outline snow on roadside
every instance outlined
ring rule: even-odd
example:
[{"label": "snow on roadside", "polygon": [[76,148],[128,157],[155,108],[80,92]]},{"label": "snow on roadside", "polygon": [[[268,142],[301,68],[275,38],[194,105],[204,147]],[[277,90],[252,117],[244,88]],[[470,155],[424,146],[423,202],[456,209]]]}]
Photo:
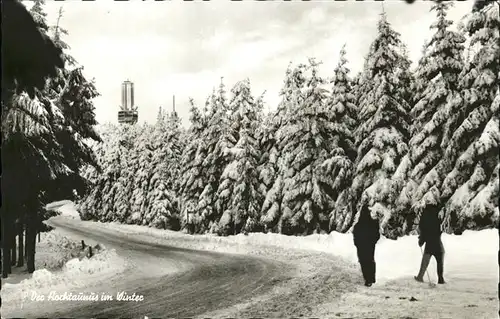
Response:
[{"label": "snow on roadside", "polygon": [[[442,238],[446,250],[445,263],[445,278],[449,281],[446,285],[431,289],[428,285],[415,282],[413,278],[420,266],[421,252],[416,236],[406,236],[395,241],[381,237],[376,249],[377,281],[376,286],[369,288],[362,287],[361,277],[351,234],[332,233],[328,235],[312,235],[303,237],[256,233],[223,237],[212,235],[190,235],[172,231],[149,228],[145,226],[95,222],[78,222],[83,227],[105,229],[148,242],[159,243],[183,248],[255,255],[287,260],[302,267],[303,273],[296,274],[303,279],[292,278],[290,282],[279,286],[270,298],[274,300],[266,309],[284,309],[292,303],[302,307],[302,302],[285,293],[293,287],[299,289],[300,295],[316,298],[318,287],[326,289],[322,298],[314,301],[319,307],[307,311],[304,315],[347,317],[352,318],[379,317],[434,318],[448,317],[459,318],[488,318],[497,312],[496,292],[498,279],[497,255],[499,242],[497,230],[467,231],[461,236],[443,234]],[[214,312],[214,316],[238,315],[247,312],[249,307],[258,310],[267,301],[261,298],[246,305],[238,305],[227,311]],[[343,269],[342,280],[335,279],[327,270],[332,264],[339,267],[333,271]],[[428,269],[432,281],[436,282],[436,264],[433,258]],[[63,207],[63,215],[75,215],[75,210],[71,203]],[[341,298],[333,294],[335,290],[345,293]],[[300,308],[289,308],[291,315]],[[411,302],[411,297],[415,297],[417,301]],[[278,315],[285,313],[281,310]]]},{"label": "snow on roadside", "polygon": [[[418,272],[422,254],[416,236],[406,236],[395,241],[382,238],[376,247],[377,284],[370,288],[363,287],[351,234],[312,235],[304,237],[287,236],[276,234],[255,234],[220,237],[212,235],[191,235],[133,225],[123,225],[115,223],[93,223],[94,225],[145,240],[156,238],[157,242],[185,248],[265,256],[271,258],[287,259],[302,268],[304,278],[296,279],[277,287],[272,294],[255,299],[246,304],[203,315],[203,317],[249,317],[270,314],[274,317],[300,314],[304,316],[351,318],[491,318],[497,313],[498,303],[496,295],[498,276],[497,254],[498,250],[498,234],[496,229],[477,231],[467,231],[460,236],[443,234],[442,239],[446,250],[445,261],[445,278],[449,281],[446,285],[431,289],[428,285],[415,282],[412,277]],[[436,264],[433,258],[427,270],[432,282],[437,282]],[[348,263],[340,263],[339,259],[314,256],[313,252],[339,257]],[[309,252],[309,257],[299,258],[298,251]],[[303,301],[306,295],[310,304],[304,308]],[[332,270],[339,273],[340,279],[331,274]],[[297,299],[293,297],[299,294],[304,297]],[[293,286],[296,292],[289,294]],[[269,312],[278,308],[277,313]],[[417,301],[411,302],[413,296]]]},{"label": "snow on roadside", "polygon": [[[253,251],[255,247],[274,247],[289,250],[300,250],[310,252],[318,252],[331,254],[352,263],[357,264],[357,257],[356,250],[353,244],[352,234],[346,234],[334,232],[328,234],[315,234],[307,236],[289,236],[271,233],[250,233],[246,235],[240,234],[226,237],[222,237],[211,234],[199,235],[190,235],[180,232],[158,229],[137,225],[129,225],[117,223],[110,223],[94,222],[93,226],[105,228],[128,235],[144,235],[161,239],[165,239],[165,243],[178,247],[234,253],[247,253]],[[459,271],[461,277],[480,272],[497,275],[498,267],[496,263],[498,248],[498,232],[495,228],[479,231],[466,231],[461,235],[442,234],[442,238],[446,253],[446,272],[453,272]],[[418,244],[418,236],[410,235],[394,240],[382,237],[376,246],[377,280],[381,283],[415,274],[418,270],[422,253]],[[62,215],[73,216],[77,213],[73,203],[69,203],[60,208]],[[435,269],[435,262],[433,258],[428,269]],[[438,278],[434,275],[433,279]]]},{"label": "snow on roadside", "polygon": [[[61,235],[54,231],[40,233],[40,242],[37,241],[36,248],[35,269],[40,269],[44,268],[52,271],[61,269],[68,260],[76,257],[83,256],[86,252],[81,250],[81,245],[75,242],[66,237]],[[19,282],[24,279],[29,278],[31,275],[26,270],[25,266],[21,268],[17,267],[12,268],[12,274],[7,278],[2,280],[2,288],[5,283],[14,284]]]},{"label": "snow on roadside", "polygon": [[89,246],[82,250],[81,243],[76,242],[61,234],[56,230],[40,233],[40,242],[36,242],[35,273],[29,274],[24,267],[13,267],[13,273],[7,278],[2,280],[1,296],[2,300],[2,312],[8,313],[22,305],[24,298],[34,291],[40,294],[45,294],[51,291],[58,291],[87,286],[90,282],[100,280],[121,273],[126,267],[124,260],[116,254],[115,250],[108,250],[102,245],[92,246],[93,256],[88,259]]},{"label": "snow on roadside", "polygon": [[2,311],[8,312],[22,305],[25,298],[29,298],[34,290],[39,295],[45,295],[52,291],[69,291],[76,288],[88,286],[89,282],[101,280],[121,272],[126,268],[125,264],[122,258],[117,255],[115,249],[110,250],[104,250],[94,255],[90,258],[74,258],[65,263],[61,271],[52,272],[46,269],[38,269],[33,273],[31,278],[25,279],[16,284],[5,283],[2,288]]},{"label": "snow on roadside", "polygon": [[74,209],[74,205],[72,201],[68,200],[64,200],[62,201],[54,202],[47,205],[46,204],[46,209],[49,210],[53,210],[58,212],[66,216],[75,218],[80,219],[79,213],[78,213],[76,209]]},{"label": "snow on roadside", "polygon": [[[234,236],[222,237],[211,235],[189,235],[177,232],[157,229],[136,225],[126,225],[115,223],[104,223],[96,222],[98,226],[126,234],[138,235],[142,234],[158,238],[168,239],[167,244],[187,248],[236,253],[246,253],[253,250],[253,247],[273,247],[290,250],[299,250],[332,254],[353,263],[357,263],[357,256],[351,234],[332,233],[328,235],[324,234],[316,234],[302,237],[277,234],[251,233],[247,235],[239,234]],[[466,272],[477,272],[496,273],[498,265],[494,262],[498,251],[498,232],[494,229],[479,231],[466,231],[461,236],[455,235],[443,234],[442,239],[447,254],[446,269],[451,272],[459,270],[463,273],[459,276],[467,276]],[[420,264],[421,254],[417,236],[407,236],[394,240],[381,238],[376,247],[377,277],[380,283],[407,276],[416,273]],[[433,259],[428,269],[435,269],[435,260]],[[471,268],[466,266],[475,266]]]}]

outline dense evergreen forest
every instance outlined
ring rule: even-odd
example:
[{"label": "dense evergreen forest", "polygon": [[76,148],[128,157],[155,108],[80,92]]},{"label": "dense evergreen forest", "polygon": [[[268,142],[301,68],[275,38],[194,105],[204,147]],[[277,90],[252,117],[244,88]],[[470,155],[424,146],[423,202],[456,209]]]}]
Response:
[{"label": "dense evergreen forest", "polygon": [[416,68],[412,70],[405,46],[384,13],[377,24],[378,34],[367,53],[363,71],[354,76],[350,75],[347,48],[342,49],[337,66],[328,79],[319,75],[321,63],[313,59],[287,68],[281,92],[281,101],[273,112],[265,115],[262,96],[255,96],[248,78],[237,83],[229,91],[222,79],[201,108],[191,103],[190,127],[185,131],[181,126],[178,114],[160,111],[154,125],[105,125],[100,128],[103,141],[93,145],[102,173],[88,166],[82,172],[89,184],[90,193],[80,200],[79,208],[82,219],[120,222],[195,233],[216,233],[222,235],[267,231],[293,235],[303,235],[315,232],[348,231],[355,223],[360,205],[367,202],[379,218],[385,235],[394,238],[413,232],[427,203],[438,203],[445,231],[459,233],[465,230],[493,227],[498,220],[499,170],[499,57],[499,1],[476,7],[458,29],[446,16],[452,2],[435,3],[432,8],[437,20],[430,26],[434,33],[424,46]]}]

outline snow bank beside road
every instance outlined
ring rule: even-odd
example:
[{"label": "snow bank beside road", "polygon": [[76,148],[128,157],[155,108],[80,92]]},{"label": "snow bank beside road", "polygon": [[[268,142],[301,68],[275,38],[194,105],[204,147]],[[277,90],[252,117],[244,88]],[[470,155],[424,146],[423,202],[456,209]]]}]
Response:
[{"label": "snow bank beside road", "polygon": [[53,210],[65,215],[65,216],[72,217],[80,219],[79,213],[78,213],[76,209],[74,209],[74,204],[72,201],[68,200],[61,200],[63,201],[54,202],[46,205],[46,209],[49,210]]},{"label": "snow bank beside road", "polygon": [[34,290],[38,294],[47,294],[51,291],[68,291],[75,288],[87,286],[90,282],[108,278],[124,271],[126,264],[124,260],[116,254],[115,250],[106,250],[104,246],[98,245],[92,247],[93,256],[89,259],[89,245],[82,249],[81,243],[72,240],[55,230],[48,232],[40,233],[40,242],[36,242],[35,273],[29,274],[24,267],[13,267],[13,273],[7,278],[3,280],[1,293],[2,301],[2,312],[7,313],[22,306],[24,298],[29,297]]},{"label": "snow bank beside road", "polygon": [[[376,247],[377,283],[371,288],[363,287],[355,249],[351,234],[312,235],[300,237],[258,233],[225,237],[210,235],[189,235],[139,226],[110,223],[95,223],[97,227],[105,228],[144,240],[154,238],[158,242],[178,247],[255,255],[284,259],[297,264],[302,260],[312,266],[304,268],[305,278],[290,282],[277,289],[270,299],[266,298],[205,315],[203,317],[249,317],[256,316],[283,317],[287,308],[294,316],[300,311],[292,305],[303,306],[302,298],[308,298],[310,309],[303,316],[326,318],[475,318],[491,318],[497,315],[498,307],[497,292],[498,272],[497,258],[498,246],[498,234],[496,229],[477,231],[467,231],[461,236],[443,234],[442,238],[445,249],[445,277],[447,284],[431,288],[425,283],[418,283],[412,278],[419,270],[421,254],[417,236],[406,236],[395,241],[382,238]],[[302,299],[296,301],[292,295],[286,295],[287,291],[300,286],[303,282],[316,284],[297,292]],[[437,282],[436,263],[433,258],[427,270],[433,282]],[[341,279],[334,280],[334,276],[327,271],[335,265],[343,270]],[[324,255],[337,256],[346,261],[346,265],[333,258],[328,260]],[[309,252],[309,256],[301,258],[297,250]],[[320,300],[312,301],[318,294],[323,296],[323,304]],[[281,309],[278,313],[267,312],[273,309]],[[311,252],[323,253],[319,257]],[[323,278],[316,274],[326,274]],[[331,293],[338,290],[337,296]]]},{"label": "snow bank beside road", "polygon": [[[345,234],[334,232],[330,234],[317,234],[306,236],[288,236],[270,233],[251,233],[247,235],[240,234],[232,236],[222,237],[210,234],[202,235],[190,235],[179,232],[158,229],[137,225],[128,225],[116,223],[107,223],[95,222],[93,226],[106,228],[124,234],[157,238],[170,245],[186,248],[245,254],[253,251],[255,247],[269,247],[327,253],[344,259],[352,263],[357,264],[357,254],[353,243],[352,234]],[[495,228],[479,231],[466,231],[461,235],[442,234],[442,239],[446,250],[445,271],[449,273],[455,273],[459,277],[466,277],[480,272],[496,278],[498,271],[497,259],[498,245],[498,232]],[[377,278],[379,283],[414,275],[418,272],[422,253],[418,244],[418,236],[411,235],[394,240],[387,239],[382,237],[376,246]],[[69,203],[60,208],[62,215],[71,216],[78,214],[73,204]],[[434,258],[429,265],[429,270],[435,270],[436,266]],[[430,271],[432,280],[437,280],[437,276],[434,271]]]},{"label": "snow bank beside road", "polygon": [[[251,233],[247,235],[239,234],[234,236],[222,237],[211,235],[189,235],[177,232],[144,227],[136,225],[126,225],[115,223],[98,223],[99,226],[130,235],[145,235],[165,239],[167,244],[187,248],[236,253],[248,253],[256,247],[269,247],[327,253],[344,259],[352,263],[357,263],[357,254],[353,243],[352,234],[343,234],[334,232],[328,235],[324,234],[320,235],[316,234],[302,237],[276,234]],[[495,228],[481,231],[466,231],[461,236],[443,234],[442,238],[446,253],[446,272],[461,271],[460,277],[467,276],[467,272],[477,273],[478,271],[489,274],[497,274],[498,266],[495,262],[497,258],[498,246],[498,233]],[[418,244],[418,237],[412,235],[393,240],[381,238],[376,247],[377,274],[378,282],[381,283],[415,274],[418,272],[422,253]],[[438,280],[435,271],[430,271],[432,280]],[[434,258],[428,268],[434,270],[436,266]]]},{"label": "snow bank beside road", "polygon": [[[116,223],[106,223],[96,222],[95,226],[102,227],[126,234],[142,235],[166,240],[163,242],[178,247],[236,253],[249,253],[257,247],[270,247],[327,253],[340,257],[352,263],[357,263],[356,249],[352,239],[352,234],[343,234],[334,232],[328,235],[290,236],[275,234],[251,233],[247,235],[239,234],[234,236],[222,237],[209,234],[205,235],[189,235],[184,233],[146,227],[137,225],[127,225]],[[442,239],[446,250],[445,271],[459,277],[466,277],[481,272],[495,279],[498,272],[497,258],[498,246],[498,232],[495,228],[481,231],[465,231],[461,236],[443,234]],[[393,240],[382,237],[376,247],[375,256],[377,263],[377,281],[381,283],[400,278],[412,276],[418,272],[422,253],[418,244],[417,236],[412,235]],[[69,216],[78,214],[72,202],[61,207],[61,214]],[[429,270],[435,270],[437,266],[433,258],[429,266]],[[437,276],[434,271],[429,271],[432,280],[437,280]]]},{"label": "snow bank beside road", "polygon": [[[44,268],[51,271],[58,270],[64,266],[66,262],[75,257],[83,257],[86,253],[86,251],[82,251],[81,244],[80,244],[54,231],[40,233],[40,242],[36,241],[36,248],[35,269],[40,269]],[[30,277],[26,270],[25,266],[21,268],[17,267],[12,268],[13,273],[7,278],[2,281],[2,286],[6,283],[15,284],[26,278]]]},{"label": "snow bank beside road", "polygon": [[117,266],[121,267],[123,263],[119,258],[114,250],[106,250],[92,256],[91,258],[74,258],[66,262],[61,271],[56,271],[52,272],[44,268],[36,270],[33,274],[31,278],[25,279],[16,284],[5,283],[2,289],[6,290],[6,295],[8,290],[23,291],[31,289],[43,289],[48,287],[53,288],[59,285],[65,285],[65,286],[74,284],[78,285],[78,281],[87,279],[88,278],[83,276],[104,272]]},{"label": "snow bank beside road", "polygon": [[[212,235],[191,235],[141,226],[109,223],[75,221],[79,227],[91,229],[102,229],[140,240],[185,248],[262,256],[287,261],[300,269],[288,282],[277,283],[277,289],[269,296],[259,296],[245,305],[239,305],[203,316],[210,317],[285,317],[300,314],[310,317],[373,318],[490,318],[496,314],[498,303],[496,293],[498,278],[497,258],[498,244],[497,230],[467,231],[461,236],[443,234],[443,240],[446,251],[445,264],[445,277],[449,282],[432,289],[426,284],[417,283],[413,278],[420,265],[421,253],[416,236],[406,236],[395,241],[383,238],[379,242],[376,249],[377,271],[377,283],[371,288],[363,287],[351,234],[312,235],[303,237],[256,233],[224,237]],[[62,207],[62,218],[68,215],[74,216],[76,211],[71,203]],[[433,259],[428,269],[432,279],[436,282],[436,265]]]},{"label": "snow bank beside road", "polygon": [[37,270],[33,273],[31,278],[22,280],[20,283],[14,284],[5,283],[2,289],[2,310],[8,312],[22,305],[26,298],[30,298],[31,294],[35,291],[37,295],[46,295],[52,291],[70,291],[76,288],[88,286],[89,282],[103,279],[121,272],[125,269],[125,264],[122,258],[119,257],[114,250],[105,250],[94,255],[90,258],[74,258],[65,263],[61,271],[52,272],[46,269],[41,269]]}]

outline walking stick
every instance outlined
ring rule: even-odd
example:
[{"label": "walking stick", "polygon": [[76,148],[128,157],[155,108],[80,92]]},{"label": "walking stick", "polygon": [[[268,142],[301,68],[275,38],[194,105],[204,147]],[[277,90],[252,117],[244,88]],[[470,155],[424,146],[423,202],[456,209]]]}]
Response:
[{"label": "walking stick", "polygon": [[[429,287],[433,288],[436,287],[436,284],[432,283],[430,277],[429,272],[428,274],[428,269],[426,269],[426,271],[429,283]],[[422,257],[424,257],[424,252],[421,246],[420,249],[422,253]]]}]

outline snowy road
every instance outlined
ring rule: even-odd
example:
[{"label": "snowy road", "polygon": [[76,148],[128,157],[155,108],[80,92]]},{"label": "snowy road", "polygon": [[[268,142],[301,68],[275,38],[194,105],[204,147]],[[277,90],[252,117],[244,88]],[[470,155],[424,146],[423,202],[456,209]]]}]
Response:
[{"label": "snowy road", "polygon": [[[50,221],[51,225],[64,232],[66,236],[81,240],[84,239],[86,243],[103,243],[106,247],[116,249],[117,253],[126,258],[130,266],[123,274],[112,280],[84,288],[85,292],[106,293],[115,296],[118,292],[125,291],[130,295],[134,293],[144,296],[144,300],[135,302],[131,301],[57,302],[53,301],[49,307],[26,307],[24,311],[12,315],[23,317],[124,317],[180,317],[191,317],[232,306],[269,291],[275,283],[286,278],[288,267],[282,263],[261,258],[184,249],[149,243],[109,230],[89,227],[92,223],[84,223],[76,219],[56,218]],[[72,293],[82,293],[81,289]]]},{"label": "snowy road", "polygon": [[[79,284],[70,288],[65,283],[59,288],[49,288],[60,292],[109,294],[114,295],[121,291],[144,295],[144,301],[68,302],[25,302],[21,308],[13,302],[2,304],[2,315],[9,317],[126,317],[131,318],[160,317],[229,318],[287,318],[291,317],[348,318],[490,318],[496,317],[498,306],[497,295],[498,267],[496,260],[498,248],[498,235],[496,229],[465,233],[461,236],[442,235],[447,252],[445,267],[447,284],[433,288],[416,282],[413,277],[420,264],[421,253],[415,236],[406,236],[395,241],[382,238],[376,250],[377,266],[377,284],[370,288],[363,287],[351,234],[334,234],[299,237],[260,233],[223,237],[204,235],[194,236],[141,226],[81,221],[73,205],[69,204],[60,209],[63,215],[51,219],[47,222],[56,227],[54,238],[67,237],[77,241],[84,239],[87,244],[103,243],[108,249],[113,248],[118,252],[119,258],[102,261],[111,268],[95,273],[81,272],[74,278]],[[432,281],[436,281],[435,262],[431,261],[429,270]],[[124,262],[126,267],[124,272],[115,273],[117,268]],[[10,292],[23,292],[19,287],[13,286]],[[43,290],[34,287],[42,293],[48,293],[43,284]]]}]

